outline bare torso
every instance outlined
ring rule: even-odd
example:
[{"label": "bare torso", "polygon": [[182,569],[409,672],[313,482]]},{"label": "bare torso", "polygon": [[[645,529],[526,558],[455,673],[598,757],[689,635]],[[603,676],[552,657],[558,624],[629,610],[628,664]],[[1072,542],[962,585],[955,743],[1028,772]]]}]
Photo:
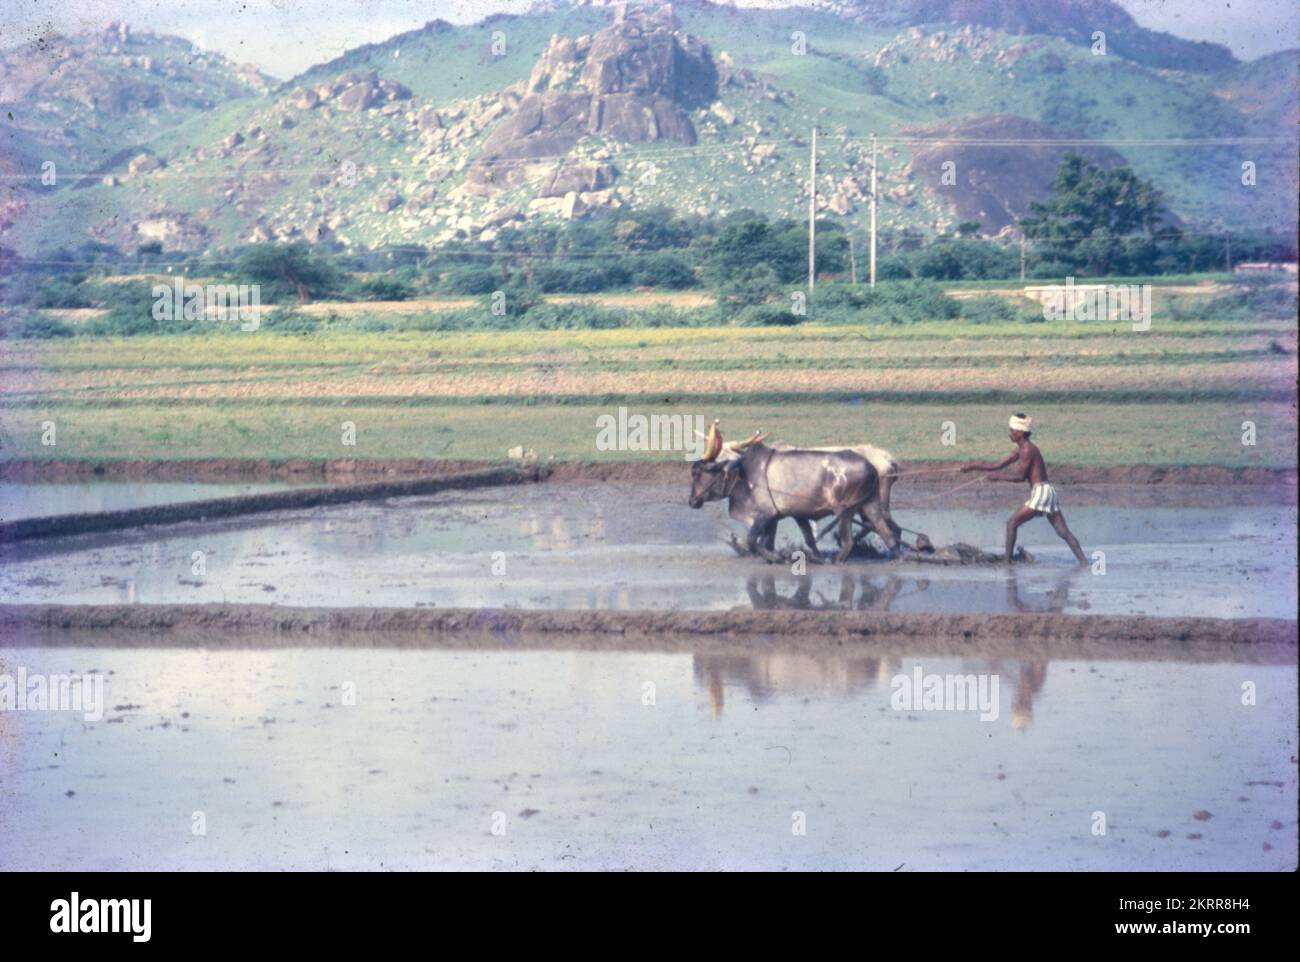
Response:
[{"label": "bare torso", "polygon": [[1027,481],[1031,486],[1048,482],[1048,475],[1044,460],[1039,449],[1033,443],[1026,439],[1021,442],[1018,449],[1018,460]]}]

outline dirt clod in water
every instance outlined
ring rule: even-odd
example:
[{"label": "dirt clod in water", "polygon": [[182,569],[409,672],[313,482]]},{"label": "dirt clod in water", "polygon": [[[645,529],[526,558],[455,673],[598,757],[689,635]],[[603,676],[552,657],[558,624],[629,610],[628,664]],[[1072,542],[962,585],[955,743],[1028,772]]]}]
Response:
[{"label": "dirt clod in water", "polygon": [[[946,565],[960,564],[967,565],[974,564],[987,565],[1004,563],[1004,556],[999,553],[988,552],[968,544],[960,542],[934,550],[932,553],[916,553],[905,556],[904,560],[916,562]],[[1035,561],[1034,557],[1022,547],[1017,547],[1012,557],[1014,563],[1031,563]]]},{"label": "dirt clod in water", "polygon": [[[912,562],[943,565],[994,565],[1004,563],[1004,556],[999,553],[988,552],[966,543],[959,542],[937,549],[922,535],[915,547],[907,546],[898,557],[878,549],[864,539],[856,542],[850,557],[857,560]],[[786,564],[795,561],[797,554],[814,563],[830,562],[834,553],[824,553],[819,557],[810,555],[805,547],[787,547],[775,548],[775,552]],[[724,541],[741,557],[756,557],[733,532]],[[1013,555],[1013,563],[1033,563],[1036,558],[1022,547],[1017,547]]]}]

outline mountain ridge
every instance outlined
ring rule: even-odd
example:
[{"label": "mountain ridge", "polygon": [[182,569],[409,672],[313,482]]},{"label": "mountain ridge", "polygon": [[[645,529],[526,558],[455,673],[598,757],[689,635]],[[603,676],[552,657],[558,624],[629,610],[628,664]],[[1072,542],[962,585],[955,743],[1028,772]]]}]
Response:
[{"label": "mountain ridge", "polygon": [[[75,192],[13,189],[0,219],[1,243],[30,251],[79,235],[126,250],[154,240],[170,248],[228,248],[249,242],[298,239],[365,247],[396,243],[492,242],[502,227],[528,218],[570,218],[662,206],[707,217],[747,207],[782,218],[807,214],[807,134],[815,124],[823,135],[818,180],[819,210],[860,224],[869,182],[869,134],[881,134],[881,226],[938,231],[974,217],[989,235],[1006,229],[1046,187],[1064,148],[1008,145],[990,151],[959,143],[981,131],[1003,141],[1063,137],[1114,144],[1095,153],[1099,163],[1129,163],[1166,189],[1177,216],[1187,221],[1291,228],[1295,207],[1276,186],[1296,179],[1286,144],[1252,148],[1267,190],[1245,191],[1237,181],[1239,141],[1285,139],[1295,102],[1274,92],[1294,73],[1294,61],[1281,54],[1211,72],[1155,69],[1057,37],[1008,33],[985,26],[936,24],[880,29],[825,9],[748,10],[691,2],[623,5],[566,4],[459,27],[440,21],[347,52],[282,83],[237,84],[205,109],[176,109],[176,121],[101,158]],[[6,168],[30,170],[41,145],[31,129],[9,128]],[[1145,139],[1202,137],[1209,131],[1227,145],[1178,148],[1141,147]],[[955,164],[955,181],[942,181],[944,162]],[[802,53],[791,49],[795,30],[806,39]],[[997,173],[1017,171],[1023,191]]]}]

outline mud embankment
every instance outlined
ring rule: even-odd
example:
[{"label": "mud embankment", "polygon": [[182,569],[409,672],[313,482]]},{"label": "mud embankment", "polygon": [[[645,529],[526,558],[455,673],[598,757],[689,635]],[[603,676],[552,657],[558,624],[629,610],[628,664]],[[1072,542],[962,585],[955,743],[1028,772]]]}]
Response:
[{"label": "mud embankment", "polygon": [[18,519],[0,524],[0,545],[32,539],[101,532],[188,521],[220,519],[266,512],[307,509],[316,507],[437,493],[442,491],[521,483],[540,480],[543,473],[535,468],[496,467],[484,470],[412,479],[289,490],[115,510]]},{"label": "mud embankment", "polygon": [[[104,461],[76,459],[0,461],[0,481],[20,482],[125,481],[174,481],[211,482],[237,480],[261,481],[318,479],[331,483],[352,483],[367,479],[427,477],[502,468],[502,463],[477,460],[409,459],[225,459]],[[1231,467],[1211,465],[1149,465],[1078,466],[1052,464],[1052,481],[1059,484],[1226,485],[1297,486],[1296,468],[1256,467]],[[652,483],[675,483],[687,477],[686,462],[676,457],[657,461],[546,462],[545,467],[552,479],[563,481],[618,481]],[[924,475],[909,479],[909,484],[933,486],[952,483],[941,471],[957,469],[962,462],[917,462],[907,462],[903,471],[925,471]]]},{"label": "mud embankment", "polygon": [[233,481],[321,481],[331,483],[349,483],[367,479],[427,477],[503,468],[502,462],[444,459],[248,459],[210,458],[186,460],[158,460],[22,459],[0,462],[0,481],[27,483],[48,482],[119,481],[181,481],[198,483]]},{"label": "mud embankment", "polygon": [[813,638],[828,649],[845,644],[904,640],[945,641],[959,646],[1012,639],[1041,644],[1096,643],[1118,645],[1177,644],[1202,648],[1259,644],[1296,648],[1297,621],[1271,618],[1226,619],[1202,617],[1170,618],[1049,613],[961,614],[732,609],[727,611],[642,611],[463,608],[292,607],[271,605],[68,605],[44,605],[0,605],[0,645],[21,644],[23,636],[47,631],[164,633],[215,632],[219,638],[250,633],[277,634],[302,641],[320,635],[382,636],[391,633],[429,636],[466,635],[602,636],[611,648],[629,647],[635,639],[732,637],[773,638]]}]

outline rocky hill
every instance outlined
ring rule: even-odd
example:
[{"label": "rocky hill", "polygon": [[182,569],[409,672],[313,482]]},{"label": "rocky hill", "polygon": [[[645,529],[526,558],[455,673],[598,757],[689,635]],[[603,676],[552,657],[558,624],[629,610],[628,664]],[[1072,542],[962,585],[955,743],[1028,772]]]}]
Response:
[{"label": "rocky hill", "polygon": [[898,28],[923,24],[951,24],[981,26],[1007,34],[1056,36],[1073,44],[1092,47],[1095,33],[1103,32],[1109,51],[1143,65],[1186,71],[1216,71],[1231,68],[1237,62],[1230,50],[1222,45],[1186,40],[1169,34],[1140,27],[1124,9],[1112,0],[807,0],[806,6],[833,11],[847,19],[873,26]]},{"label": "rocky hill", "polygon": [[135,31],[123,22],[112,22],[98,31],[73,37],[48,34],[22,46],[0,52],[0,111],[9,116],[5,131],[13,154],[33,149],[47,160],[65,159],[81,166],[100,164],[128,143],[141,142],[152,132],[168,128],[229,101],[263,94],[271,88],[271,81],[252,67],[234,64],[219,55],[198,50],[180,38]]},{"label": "rocky hill", "polygon": [[[3,63],[23,65],[3,89],[25,105],[8,128],[0,165],[26,172],[63,135],[62,157],[85,173],[55,190],[32,186],[0,209],[1,243],[27,251],[97,240],[130,251],[151,240],[176,249],[226,249],[250,242],[297,239],[354,246],[495,239],[502,226],[527,219],[571,218],[664,205],[701,216],[751,209],[785,217],[806,215],[809,132],[819,131],[818,208],[855,229],[865,221],[871,134],[879,135],[881,224],[933,232],[973,218],[990,235],[1006,228],[1049,184],[1064,147],[1042,142],[1061,138],[1112,141],[1083,151],[1105,164],[1127,163],[1159,183],[1182,220],[1295,229],[1294,55],[1241,64],[1209,54],[1190,71],[1158,69],[1118,53],[1127,14],[1103,0],[1048,0],[1066,25],[1053,35],[1039,3],[858,1],[820,9],[746,10],[700,2],[557,6],[462,27],[439,22],[347,53],[279,86],[169,38],[138,36],[121,27],[64,45],[59,69],[40,72],[40,51],[6,51]],[[1105,15],[1113,25],[1106,56],[1095,56],[1077,32]],[[1258,187],[1248,191],[1239,180],[1243,157],[1258,165]],[[1221,138],[1225,143],[1160,146],[1161,139]],[[915,25],[898,19],[909,11],[936,21]]]}]

